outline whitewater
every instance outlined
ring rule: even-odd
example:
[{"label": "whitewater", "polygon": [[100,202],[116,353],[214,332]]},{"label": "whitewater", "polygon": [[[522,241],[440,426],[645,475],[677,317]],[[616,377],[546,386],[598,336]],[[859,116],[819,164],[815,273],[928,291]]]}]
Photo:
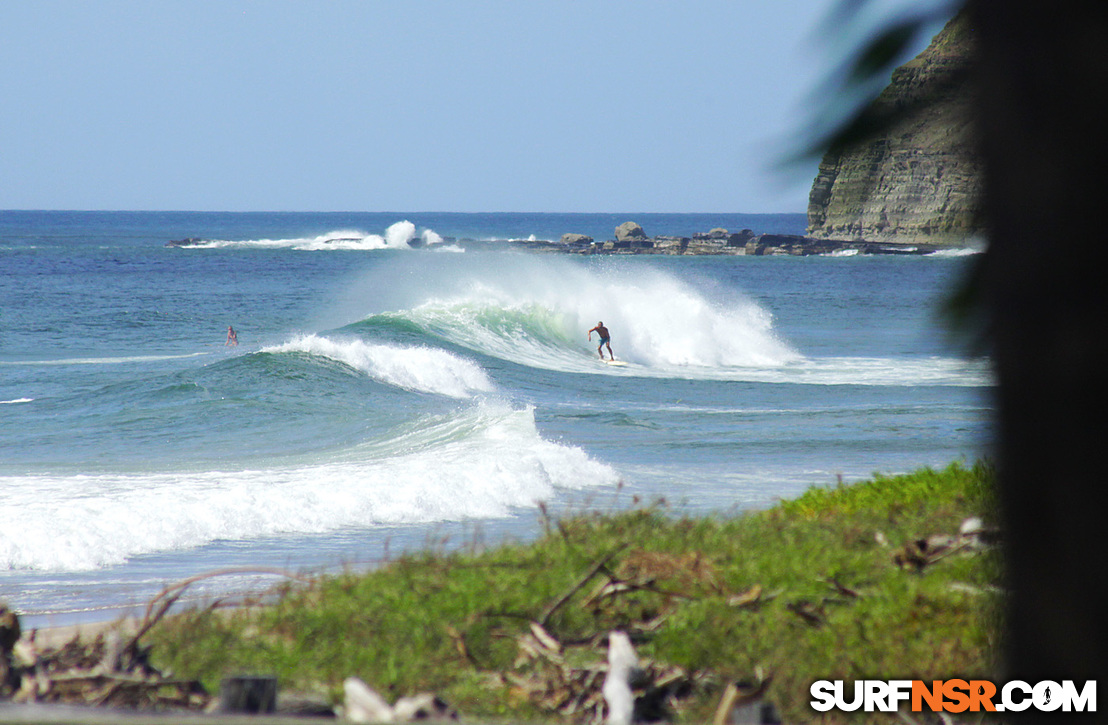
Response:
[{"label": "whitewater", "polygon": [[[990,437],[992,375],[988,359],[968,355],[953,343],[937,311],[975,259],[971,251],[926,257],[718,258],[587,257],[522,252],[507,241],[579,231],[602,237],[624,219],[614,215],[278,214],[0,212],[0,301],[6,314],[0,342],[0,594],[34,625],[103,617],[139,605],[170,581],[227,566],[263,566],[312,571],[372,565],[401,549],[531,538],[541,529],[539,503],[548,511],[619,508],[663,499],[675,512],[733,512],[770,505],[807,487],[983,456]],[[788,233],[803,223],[803,215],[651,215],[649,233],[687,234],[719,226]],[[586,332],[600,320],[612,331],[612,348],[625,367],[604,366]],[[270,579],[244,575],[207,582],[198,597],[266,586]],[[229,324],[237,330],[239,346],[224,345]],[[166,247],[166,241],[200,239],[187,247]]]}]

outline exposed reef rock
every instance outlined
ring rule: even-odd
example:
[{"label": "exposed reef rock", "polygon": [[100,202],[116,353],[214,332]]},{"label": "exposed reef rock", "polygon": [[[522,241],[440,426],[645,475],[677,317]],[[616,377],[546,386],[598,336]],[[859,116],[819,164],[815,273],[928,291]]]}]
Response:
[{"label": "exposed reef rock", "polygon": [[814,238],[963,246],[980,233],[977,211],[981,190],[982,164],[976,153],[971,126],[970,104],[972,92],[968,71],[975,34],[962,14],[950,21],[921,54],[894,71],[890,84],[874,102],[873,110],[880,114],[898,113],[902,116],[893,126],[864,143],[840,152],[828,152],[823,159],[810,193],[807,233]]},{"label": "exposed reef rock", "polygon": [[[557,241],[539,239],[479,240],[466,238],[442,237],[443,242],[463,244],[467,249],[502,249],[506,247],[538,253],[686,255],[744,255],[765,256],[782,255],[801,256],[823,254],[929,254],[950,246],[930,243],[907,243],[817,238],[809,236],[786,234],[757,234],[748,228],[735,233],[722,228],[695,233],[690,237],[664,235],[649,237],[640,225],[634,222],[627,222],[616,228],[614,240],[598,241],[588,234],[566,233]],[[188,238],[164,243],[166,247],[191,247],[209,244],[208,239]],[[412,249],[427,246],[417,238],[407,242]]]},{"label": "exposed reef rock", "polygon": [[[748,228],[734,234],[721,228],[695,234],[691,237],[663,236],[647,237],[641,226],[633,222],[627,222],[616,229],[616,239],[598,242],[583,234],[563,234],[560,242],[538,241],[515,241],[514,245],[533,251],[591,254],[717,255],[749,255],[764,256],[781,255],[802,256],[820,254],[928,254],[941,250],[944,245],[918,243],[908,244],[854,240],[821,239],[808,236],[781,234],[756,234]],[[620,231],[634,228],[638,233],[621,237]]]},{"label": "exposed reef rock", "polygon": [[632,221],[628,221],[616,228],[615,233],[616,240],[619,242],[625,242],[646,241],[647,237],[640,225]]}]

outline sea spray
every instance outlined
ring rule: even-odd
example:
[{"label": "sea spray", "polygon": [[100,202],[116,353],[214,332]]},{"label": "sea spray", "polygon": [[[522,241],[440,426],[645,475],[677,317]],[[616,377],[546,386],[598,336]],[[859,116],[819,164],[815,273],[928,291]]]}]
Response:
[{"label": "sea spray", "polygon": [[[593,293],[610,310],[603,313],[605,325],[613,330],[613,344],[617,330],[623,330],[620,344],[626,358],[656,369],[672,370],[685,367],[709,369],[778,366],[798,360],[801,356],[779,338],[773,328],[772,315],[753,301],[737,294],[715,301],[688,282],[661,272],[647,272],[629,276],[620,275],[604,281]],[[575,312],[578,319],[587,322],[586,312],[596,310],[599,305],[579,303]]]},{"label": "sea spray", "polygon": [[292,249],[304,251],[367,251],[391,249],[400,250],[413,250],[412,241],[419,238],[425,247],[443,243],[443,237],[430,229],[418,230],[411,221],[403,220],[391,224],[382,234],[370,233],[355,229],[340,229],[309,237],[268,238],[240,240],[211,239],[194,241],[182,247],[189,249],[216,249],[227,248],[250,249]]},{"label": "sea spray", "polygon": [[[546,369],[595,372],[594,355],[584,333],[601,319],[613,332],[612,345],[618,357],[639,364],[633,374],[712,376],[728,369],[787,365],[802,357],[775,332],[771,313],[735,291],[713,299],[704,291],[667,272],[640,265],[629,267],[602,267],[571,259],[479,254],[450,267],[422,265],[418,259],[398,259],[374,272],[374,279],[362,283],[382,305],[392,303],[400,307],[376,313],[407,319],[451,343],[506,360]],[[376,278],[388,273],[388,281]]]},{"label": "sea spray", "polygon": [[410,222],[405,220],[393,224],[386,230],[385,237],[386,244],[391,248],[409,247],[410,240],[414,238],[416,234],[415,225]]},{"label": "sea spray", "polygon": [[[988,362],[941,356],[912,358],[809,357],[801,354],[778,333],[771,311],[736,290],[725,291],[639,263],[628,264],[502,254],[474,254],[451,265],[429,265],[417,255],[391,259],[358,285],[356,307],[371,299],[375,307],[395,309],[366,316],[360,324],[368,327],[408,325],[430,336],[430,341],[466,348],[480,354],[539,369],[618,376],[817,385],[855,385],[896,386],[935,385],[972,387],[993,384]],[[632,364],[619,368],[597,365],[596,338],[589,344],[585,332],[601,320],[612,331],[615,356]]]}]

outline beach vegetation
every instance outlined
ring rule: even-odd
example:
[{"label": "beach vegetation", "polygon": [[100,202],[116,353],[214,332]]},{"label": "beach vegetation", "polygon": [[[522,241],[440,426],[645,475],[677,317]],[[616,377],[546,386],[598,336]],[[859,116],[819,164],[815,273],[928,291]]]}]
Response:
[{"label": "beach vegetation", "polygon": [[247,673],[276,675],[283,691],[309,693],[341,703],[344,678],[358,677],[389,699],[433,691],[466,716],[490,720],[580,722],[599,715],[608,632],[628,633],[642,664],[659,681],[669,679],[662,704],[678,722],[710,722],[728,688],[773,702],[784,721],[836,721],[835,713],[817,714],[809,708],[811,682],[822,679],[991,679],[999,656],[1002,562],[997,546],[993,469],[986,461],[816,488],[765,510],[729,515],[681,515],[660,504],[615,511],[580,511],[542,519],[542,533],[534,542],[413,551],[371,570],[321,575],[283,585],[263,606],[195,607],[161,619],[147,636],[155,662],[215,690],[224,676]]}]

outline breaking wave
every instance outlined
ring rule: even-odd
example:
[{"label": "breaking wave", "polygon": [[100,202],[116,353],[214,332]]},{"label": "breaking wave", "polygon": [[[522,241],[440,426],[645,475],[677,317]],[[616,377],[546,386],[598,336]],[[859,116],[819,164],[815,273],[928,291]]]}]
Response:
[{"label": "breaking wave", "polygon": [[414,422],[405,432],[390,439],[354,446],[336,460],[257,470],[216,470],[170,473],[0,477],[0,488],[6,492],[0,506],[0,568],[54,571],[90,570],[120,564],[132,557],[153,552],[197,547],[221,539],[248,539],[292,533],[323,533],[347,527],[370,527],[411,523],[428,523],[510,515],[511,511],[551,497],[557,488],[572,489],[615,484],[619,477],[609,466],[591,460],[581,449],[545,441],[536,430],[533,409],[513,410],[505,404],[483,403],[453,414]]},{"label": "breaking wave", "polygon": [[357,339],[336,340],[314,335],[305,335],[283,344],[261,349],[262,353],[284,353],[297,352],[326,358],[348,365],[383,383],[410,390],[459,398],[469,398],[476,394],[493,390],[494,386],[483,370],[475,363],[443,350],[426,347],[401,346],[385,344],[373,344]]},{"label": "breaking wave", "polygon": [[447,248],[442,237],[431,229],[418,230],[413,223],[406,220],[394,223],[381,234],[368,233],[358,230],[334,230],[318,236],[295,238],[244,240],[202,240],[193,242],[185,246],[198,249],[233,248],[285,248],[308,251],[355,250],[408,250],[418,247],[437,247]]}]

